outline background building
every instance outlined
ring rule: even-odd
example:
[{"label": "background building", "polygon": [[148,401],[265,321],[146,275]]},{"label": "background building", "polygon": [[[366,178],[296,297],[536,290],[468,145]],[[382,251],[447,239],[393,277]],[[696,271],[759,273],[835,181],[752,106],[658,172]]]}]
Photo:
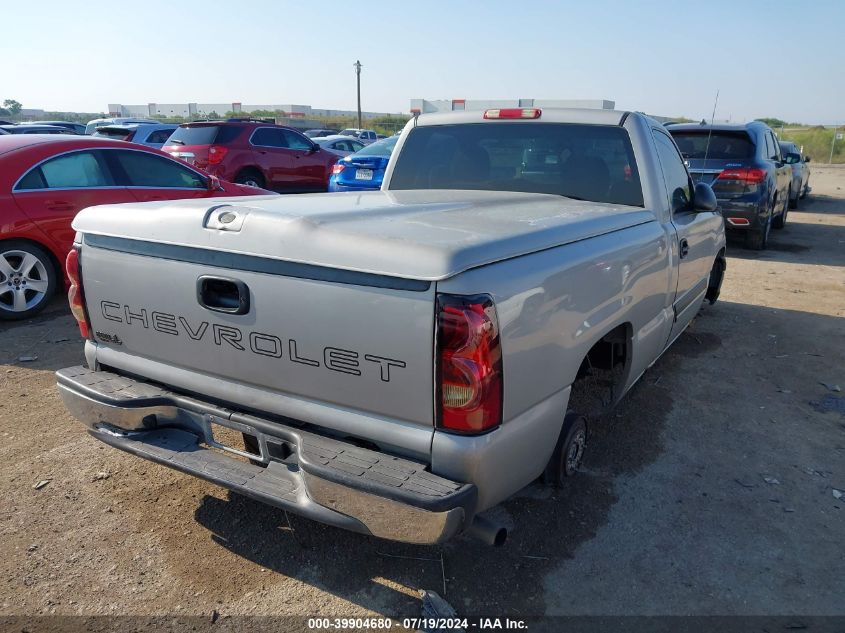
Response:
[{"label": "background building", "polygon": [[482,110],[494,108],[515,108],[519,107],[528,108],[532,107],[547,108],[570,108],[615,109],[615,102],[603,99],[591,100],[556,100],[519,98],[521,99],[475,100],[458,99],[442,100],[410,99],[410,113],[415,114],[468,110]]},{"label": "background building", "polygon": [[[244,104],[240,102],[230,103],[150,103],[142,105],[129,105],[114,103],[108,105],[109,116],[120,117],[163,117],[204,118],[214,114],[221,116],[228,112],[242,112],[246,113],[258,111],[281,112],[286,116],[292,118],[306,118],[316,116],[357,116],[357,111],[313,108],[309,105],[293,104],[268,104],[260,105]],[[373,112],[362,112],[362,117],[366,119],[388,116],[395,113]]]}]

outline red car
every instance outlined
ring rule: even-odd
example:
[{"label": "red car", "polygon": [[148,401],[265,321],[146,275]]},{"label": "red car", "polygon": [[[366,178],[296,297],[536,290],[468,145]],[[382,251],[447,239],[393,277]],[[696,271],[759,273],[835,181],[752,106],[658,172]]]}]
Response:
[{"label": "red car", "polygon": [[196,122],[184,124],[175,130],[162,149],[173,156],[226,180],[282,192],[326,192],[332,167],[339,158],[337,154],[322,148],[297,130],[261,121],[245,119],[230,119],[225,121]]},{"label": "red car", "polygon": [[0,135],[0,320],[12,320],[30,317],[44,308],[64,277],[64,260],[72,245],[75,233],[70,224],[78,211],[91,205],[205,197],[256,195],[270,193],[256,188],[228,183],[189,167],[162,152],[135,144],[86,136]]}]

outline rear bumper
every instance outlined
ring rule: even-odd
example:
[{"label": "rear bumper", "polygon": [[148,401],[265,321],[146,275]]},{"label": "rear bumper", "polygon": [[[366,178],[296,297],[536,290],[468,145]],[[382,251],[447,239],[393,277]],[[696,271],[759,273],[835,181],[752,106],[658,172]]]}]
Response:
[{"label": "rear bumper", "polygon": [[765,199],[755,198],[751,200],[743,198],[737,199],[718,199],[719,208],[725,220],[725,227],[727,231],[736,230],[754,230],[762,227],[765,221],[765,217],[766,208]]},{"label": "rear bumper", "polygon": [[[397,541],[421,544],[441,543],[471,525],[478,493],[474,485],[451,481],[425,471],[425,465],[363,448],[292,426],[227,409],[121,375],[77,366],[57,371],[58,390],[68,410],[87,426],[90,435],[116,448],[206,480],[252,498],[333,526]],[[252,455],[234,447],[220,445],[214,440],[213,424],[254,436],[262,455]],[[245,461],[246,456],[262,465]]]},{"label": "rear bumper", "polygon": [[380,181],[367,185],[368,184],[354,184],[356,185],[334,181],[329,182],[328,190],[332,192],[343,192],[366,191],[380,190],[382,182]]}]

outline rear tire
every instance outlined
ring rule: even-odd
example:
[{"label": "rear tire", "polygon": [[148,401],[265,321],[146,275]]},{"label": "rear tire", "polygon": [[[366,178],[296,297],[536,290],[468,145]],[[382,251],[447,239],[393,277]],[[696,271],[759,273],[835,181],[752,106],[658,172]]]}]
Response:
[{"label": "rear tire", "polygon": [[799,200],[802,196],[801,195],[801,189],[799,184],[798,192],[797,190],[793,199],[790,194],[789,203],[789,209],[798,209]]},{"label": "rear tire", "polygon": [[10,321],[26,319],[39,313],[45,308],[54,294],[59,282],[59,275],[51,257],[47,251],[38,245],[22,240],[10,240],[0,243],[0,321]]},{"label": "rear tire", "polygon": [[238,184],[246,185],[261,188],[265,188],[265,180],[261,173],[254,169],[244,169],[236,175],[234,182]]},{"label": "rear tire", "polygon": [[773,228],[778,229],[782,229],[786,224],[787,217],[789,208],[791,207],[791,198],[792,192],[790,187],[787,194],[783,208],[778,216],[773,218],[772,223]]},{"label": "rear tire", "polygon": [[745,248],[753,250],[763,250],[767,247],[769,234],[772,222],[772,216],[770,212],[763,227],[757,229],[752,231],[748,231],[745,235]]},{"label": "rear tire", "polygon": [[582,461],[585,450],[587,435],[585,418],[573,411],[569,411],[566,415],[557,443],[547,466],[541,478],[543,483],[560,488],[565,485],[565,481],[576,474]]}]

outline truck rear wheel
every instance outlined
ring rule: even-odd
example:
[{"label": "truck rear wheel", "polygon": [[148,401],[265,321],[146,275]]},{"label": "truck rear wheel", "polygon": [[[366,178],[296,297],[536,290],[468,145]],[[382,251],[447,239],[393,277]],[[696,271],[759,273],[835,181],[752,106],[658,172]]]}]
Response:
[{"label": "truck rear wheel", "polygon": [[557,444],[542,477],[543,483],[557,487],[562,487],[566,479],[575,475],[582,461],[586,446],[586,418],[570,410],[566,415]]}]

